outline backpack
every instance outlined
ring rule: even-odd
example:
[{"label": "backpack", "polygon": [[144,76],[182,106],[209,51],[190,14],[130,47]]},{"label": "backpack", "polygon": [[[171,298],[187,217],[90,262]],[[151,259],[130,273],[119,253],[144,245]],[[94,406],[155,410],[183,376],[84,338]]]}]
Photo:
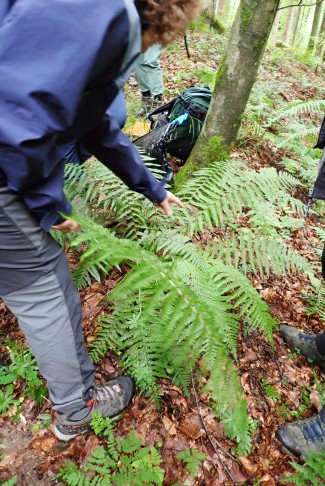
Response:
[{"label": "backpack", "polygon": [[173,122],[184,115],[188,115],[182,119],[181,123],[177,123],[175,129],[171,131],[169,139],[166,143],[167,147],[167,153],[178,158],[185,162],[189,156],[192,149],[195,144],[204,122],[212,96],[212,92],[207,86],[202,87],[192,87],[188,89],[181,95],[175,98],[168,103],[160,107],[148,115],[148,118],[151,122],[151,128],[154,129],[166,123],[166,121]]},{"label": "backpack", "polygon": [[142,149],[147,155],[153,158],[153,163],[157,165],[163,172],[163,176],[169,183],[173,183],[173,171],[168,161],[167,153],[180,159],[184,162],[187,160],[200,132],[207,113],[212,96],[211,90],[206,87],[192,87],[186,90],[184,93],[158,108],[149,114],[148,118],[151,122],[151,131],[147,134],[137,139],[133,142],[137,147]]}]

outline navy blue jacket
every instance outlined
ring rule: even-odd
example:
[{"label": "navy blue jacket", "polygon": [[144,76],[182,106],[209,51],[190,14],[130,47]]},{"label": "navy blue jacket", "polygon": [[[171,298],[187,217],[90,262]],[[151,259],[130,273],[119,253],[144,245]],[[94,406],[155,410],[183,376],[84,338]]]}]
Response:
[{"label": "navy blue jacket", "polygon": [[[70,214],[71,208],[63,193],[63,179],[64,163],[58,149],[58,145],[77,139],[132,189],[143,194],[153,202],[161,202],[167,195],[162,183],[157,181],[144,165],[137,151],[128,138],[122,133],[114,119],[105,115],[105,111],[117,94],[118,88],[115,82],[129,66],[122,66],[128,47],[130,20],[123,0],[49,0],[0,0],[0,186],[6,186],[20,194],[29,210],[33,213],[43,228],[47,230],[58,221],[58,211]],[[140,21],[137,16],[138,27],[140,40]]]}]

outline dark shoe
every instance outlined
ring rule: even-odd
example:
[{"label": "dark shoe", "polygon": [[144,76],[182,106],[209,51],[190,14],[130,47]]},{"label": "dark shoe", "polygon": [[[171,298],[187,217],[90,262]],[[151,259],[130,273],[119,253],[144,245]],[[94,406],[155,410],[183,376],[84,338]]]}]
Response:
[{"label": "dark shoe", "polygon": [[135,392],[135,386],[133,380],[128,377],[119,377],[103,385],[93,388],[90,393],[91,397],[86,406],[79,410],[69,413],[63,413],[57,412],[54,419],[53,430],[58,439],[64,441],[68,441],[74,438],[78,435],[88,430],[93,412],[101,413],[103,417],[108,417],[113,418],[118,416],[130,405]]},{"label": "dark shoe", "polygon": [[149,114],[152,109],[154,101],[152,97],[150,96],[142,96],[141,101],[141,105],[140,109],[136,112],[136,116],[145,116]]},{"label": "dark shoe", "polygon": [[304,456],[308,456],[314,453],[319,453],[325,450],[325,423],[319,414],[314,417],[299,421],[287,424],[282,428],[278,430],[276,436],[282,443],[286,449],[297,457]]},{"label": "dark shoe", "polygon": [[152,111],[157,109],[158,108],[162,105],[162,98],[160,97],[156,98],[154,98],[152,102]]},{"label": "dark shoe", "polygon": [[311,358],[314,362],[316,364],[322,367],[325,367],[325,355],[321,355],[318,350],[316,344],[316,335],[311,335],[305,334],[301,332],[295,328],[287,325],[282,324],[280,327],[280,332],[283,338],[290,347],[290,348],[299,350],[301,354],[307,358]]}]

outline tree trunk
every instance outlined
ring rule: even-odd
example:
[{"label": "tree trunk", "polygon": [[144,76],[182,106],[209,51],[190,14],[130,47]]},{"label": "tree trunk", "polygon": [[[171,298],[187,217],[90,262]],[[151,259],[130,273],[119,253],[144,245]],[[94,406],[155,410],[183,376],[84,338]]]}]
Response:
[{"label": "tree trunk", "polygon": [[[270,37],[270,43],[273,47],[274,46],[276,45],[278,30],[279,30],[279,26],[281,14],[281,11],[277,11],[272,27]],[[280,0],[279,5],[281,4],[281,0]]]},{"label": "tree trunk", "polygon": [[319,29],[322,14],[323,4],[324,3],[318,3],[320,4],[316,4],[315,9],[313,20],[312,28],[308,44],[308,49],[312,50],[314,49]]},{"label": "tree trunk", "polygon": [[196,144],[187,162],[177,175],[175,184],[179,186],[187,180],[195,170],[205,166],[216,160],[224,160],[228,158],[238,133],[243,113],[252,88],[256,79],[258,70],[272,26],[280,0],[241,0],[231,31],[226,52],[221,60],[217,71],[214,91],[207,117]]},{"label": "tree trunk", "polygon": [[282,39],[284,43],[289,43],[289,41],[291,30],[294,12],[296,7],[291,7],[286,10],[288,10],[283,33],[282,35]]},{"label": "tree trunk", "polygon": [[222,18],[223,12],[225,5],[225,0],[218,0],[217,5],[217,11],[216,15],[219,20]]},{"label": "tree trunk", "polygon": [[318,43],[317,49],[317,53],[320,57],[322,60],[324,56],[325,46],[325,41],[324,37],[325,33],[325,15],[324,13],[322,22],[319,33],[319,38],[321,35],[321,42]]},{"label": "tree trunk", "polygon": [[296,8],[296,13],[295,11],[293,22],[290,39],[290,45],[294,45],[295,43],[296,38],[298,30],[298,27],[300,20],[302,9],[303,8]]}]

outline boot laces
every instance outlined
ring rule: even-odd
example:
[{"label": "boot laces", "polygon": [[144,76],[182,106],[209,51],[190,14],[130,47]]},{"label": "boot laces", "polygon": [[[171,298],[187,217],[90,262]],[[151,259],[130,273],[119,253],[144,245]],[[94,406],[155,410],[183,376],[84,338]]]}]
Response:
[{"label": "boot laces", "polygon": [[325,424],[321,418],[319,414],[313,419],[309,420],[307,423],[303,424],[302,431],[304,436],[306,440],[321,440],[321,442],[323,442],[325,438]]},{"label": "boot laces", "polygon": [[113,385],[105,385],[97,387],[92,389],[90,393],[91,397],[92,398],[88,401],[87,406],[89,406],[93,404],[98,404],[109,401],[113,399],[114,399],[115,395],[121,395],[123,394],[123,390],[120,384],[117,383]]},{"label": "boot laces", "polygon": [[304,341],[311,342],[315,340],[315,336],[309,334],[301,333],[299,335],[299,339],[300,339]]}]

